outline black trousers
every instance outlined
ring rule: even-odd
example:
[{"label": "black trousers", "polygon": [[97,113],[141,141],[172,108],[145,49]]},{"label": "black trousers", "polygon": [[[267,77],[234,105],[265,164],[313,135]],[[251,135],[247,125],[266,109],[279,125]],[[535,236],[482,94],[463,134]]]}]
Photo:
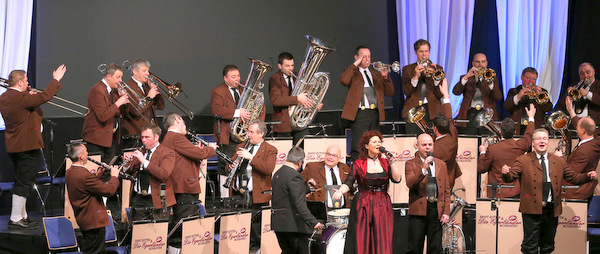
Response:
[{"label": "black trousers", "polygon": [[[407,121],[405,129],[406,134],[415,134],[419,135],[424,132],[415,124],[414,123],[410,123]],[[428,126],[432,126],[429,113],[428,104],[424,104],[423,106],[425,110],[425,114],[423,117],[423,118]]]},{"label": "black trousers", "polygon": [[9,153],[9,156],[14,164],[16,173],[15,176],[15,183],[13,189],[13,194],[28,198],[36,179],[39,169],[40,162],[42,157],[42,149],[35,149],[27,151],[14,153]]},{"label": "black trousers", "polygon": [[113,142],[113,146],[109,147],[105,147],[101,146],[88,142],[87,142],[86,146],[88,150],[89,154],[100,154],[101,156],[101,161],[107,163],[108,165],[113,158],[113,157],[117,155],[116,147],[114,145],[117,142]]},{"label": "black trousers", "polygon": [[283,254],[304,254],[309,253],[308,246],[308,235],[304,233],[296,232],[275,232],[278,242]]},{"label": "black trousers", "polygon": [[[181,219],[196,215],[199,213],[199,205],[191,203],[198,200],[198,194],[188,193],[175,193],[176,203],[173,207],[173,219],[169,227],[169,232]],[[182,234],[181,225],[168,240],[169,245],[177,248],[181,248]]]},{"label": "black trousers", "polygon": [[153,213],[155,209],[152,201],[152,197],[150,194],[145,196],[133,192],[130,201],[130,206],[132,210],[132,221],[149,220],[154,218]]},{"label": "black trousers", "polygon": [[356,160],[359,156],[360,150],[358,146],[361,138],[363,134],[367,131],[372,130],[379,130],[379,113],[377,109],[358,109],[357,114],[355,120],[351,122],[350,127],[352,131],[351,156],[352,160]]},{"label": "black trousers", "polygon": [[[292,137],[293,142],[292,145],[296,145],[296,143],[304,137],[304,136],[309,134],[309,133],[308,129],[303,129],[305,130],[286,132],[275,132],[275,136],[278,137]],[[302,144],[299,145],[299,147],[303,148],[303,141]]]},{"label": "black trousers", "polygon": [[555,247],[555,237],[559,218],[554,216],[554,205],[551,202],[542,209],[542,214],[522,214],[524,236],[520,251],[526,254],[531,253],[538,253],[538,247],[541,254],[553,252]]},{"label": "black trousers", "polygon": [[256,249],[260,248],[261,242],[261,238],[262,226],[261,228],[262,220],[262,207],[264,206],[268,206],[268,202],[264,203],[253,203],[251,207],[252,209],[251,231],[250,238],[250,248],[252,249]]},{"label": "black trousers", "polygon": [[438,219],[437,202],[431,203],[427,202],[427,216],[421,216],[409,215],[409,253],[418,254],[423,253],[425,237],[427,234],[427,253],[442,253],[442,226],[440,220]]},{"label": "black trousers", "polygon": [[105,244],[105,227],[100,227],[102,228],[93,229],[85,231],[81,231],[82,233],[82,237],[80,241],[80,248],[83,253],[87,254],[106,253]]}]

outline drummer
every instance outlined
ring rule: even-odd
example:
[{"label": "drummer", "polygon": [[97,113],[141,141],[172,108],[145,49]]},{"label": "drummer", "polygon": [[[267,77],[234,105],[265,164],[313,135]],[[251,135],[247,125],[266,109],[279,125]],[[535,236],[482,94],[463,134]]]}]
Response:
[{"label": "drummer", "polygon": [[[332,145],[326,149],[325,157],[323,161],[307,163],[305,168],[301,173],[305,182],[312,191],[306,195],[307,201],[325,202],[326,198],[326,194],[325,185],[341,185],[346,179],[350,170],[348,165],[340,161],[341,159],[341,149],[336,145]],[[327,199],[327,207],[332,208],[349,207],[350,202],[346,202],[349,200],[350,192],[344,194],[343,198],[338,202],[332,201],[331,193]]]}]

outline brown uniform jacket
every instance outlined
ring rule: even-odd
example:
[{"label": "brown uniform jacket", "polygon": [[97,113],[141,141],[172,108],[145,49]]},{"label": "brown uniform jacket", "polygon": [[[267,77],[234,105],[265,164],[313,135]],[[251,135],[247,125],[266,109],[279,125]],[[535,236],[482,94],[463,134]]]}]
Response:
[{"label": "brown uniform jacket", "polygon": [[27,91],[20,92],[9,88],[0,96],[0,110],[4,119],[6,127],[5,134],[7,152],[12,153],[20,152],[43,148],[44,146],[41,131],[41,124],[43,113],[39,106],[48,101],[63,87],[57,80],[53,79],[43,92],[36,94],[31,94]]},{"label": "brown uniform jacket", "polygon": [[[273,125],[273,131],[279,133],[284,133],[292,131],[290,123],[289,110],[289,106],[298,104],[297,96],[289,96],[290,90],[286,79],[284,79],[283,72],[280,70],[269,79],[269,96],[271,101],[273,105],[273,110],[272,121],[279,121],[282,123]],[[292,78],[292,82],[296,82],[294,78]]]},{"label": "brown uniform jacket", "polygon": [[[341,117],[350,121],[354,121],[359,108],[363,99],[363,92],[365,83],[362,75],[354,64],[352,64],[340,75],[340,83],[343,85],[348,87],[348,92]],[[385,113],[384,96],[394,96],[394,86],[390,77],[383,78],[380,72],[369,70],[373,79],[372,81],[377,99],[377,107],[379,114],[379,121],[385,121]]]},{"label": "brown uniform jacket", "polygon": [[[477,168],[479,173],[488,173],[487,182],[489,184],[496,180],[499,185],[514,185],[514,188],[502,188],[496,197],[501,198],[514,197],[520,193],[520,188],[519,179],[517,179],[511,183],[507,183],[502,180],[502,169],[503,165],[511,166],[518,157],[526,153],[532,145],[532,135],[535,128],[533,124],[527,126],[523,136],[518,140],[512,139],[503,140],[488,147],[486,153],[480,155],[478,161]],[[491,198],[492,196],[491,188],[487,187],[487,197]]]},{"label": "brown uniform jacket", "polygon": [[[324,160],[319,162],[311,162],[307,163],[304,169],[301,174],[303,176],[305,184],[311,177],[316,182],[316,186],[317,190],[307,195],[306,199],[309,201],[325,202],[325,191],[324,187],[327,183],[326,178],[326,174],[330,174],[330,172],[326,172],[325,168],[325,164]],[[340,178],[341,180],[340,185],[345,182],[348,176],[350,169],[348,165],[340,161],[337,166],[338,166]],[[344,193],[346,207],[350,207],[350,201],[349,197],[351,192]]]},{"label": "brown uniform jacket", "polygon": [[[505,182],[511,182],[517,179],[521,179],[521,189],[520,206],[519,211],[526,214],[542,214],[542,182],[543,172],[535,151],[518,157],[508,174],[502,174],[502,177]],[[556,217],[562,214],[562,198],[561,185],[564,180],[576,184],[581,184],[590,181],[587,175],[575,172],[569,169],[563,158],[548,154],[548,167],[553,193],[554,215]]]},{"label": "brown uniform jacket", "polygon": [[[407,118],[407,114],[410,109],[419,105],[420,96],[421,92],[421,85],[417,85],[417,87],[413,87],[411,81],[415,74],[415,68],[418,63],[413,63],[402,68],[402,73],[401,80],[403,92],[406,98],[402,114],[403,118]],[[430,119],[433,119],[435,115],[441,111],[441,100],[443,96],[439,89],[439,86],[435,86],[433,78],[426,78],[423,74],[419,80],[420,84],[424,78],[425,83],[427,87],[426,92],[426,96],[428,103]],[[443,69],[442,67],[438,65],[438,68]]]},{"label": "brown uniform jacket", "polygon": [[100,81],[91,88],[88,94],[88,102],[87,106],[90,112],[85,118],[82,134],[83,139],[88,142],[104,147],[111,147],[113,138],[114,118],[120,116],[120,112],[118,107],[113,103],[119,98],[112,93],[110,96],[105,84],[101,81]]},{"label": "brown uniform jacket", "polygon": [[456,161],[457,152],[458,148],[458,132],[453,120],[452,115],[450,103],[442,104],[442,111],[445,116],[449,119],[450,123],[449,128],[450,132],[440,138],[435,140],[434,144],[434,149],[433,153],[434,157],[438,158],[442,160],[446,163],[449,180],[450,189],[454,188],[455,179],[461,176],[462,172],[459,166]]},{"label": "brown uniform jacket", "polygon": [[[463,74],[455,86],[454,85],[453,92],[455,95],[459,95],[464,94],[460,109],[457,119],[465,120],[467,116],[467,111],[470,109],[472,101],[476,91],[477,82],[475,76],[470,77],[464,85],[462,85],[462,79],[464,76]],[[498,120],[498,113],[495,102],[502,100],[502,93],[499,86],[498,82],[498,78],[493,79],[493,87],[491,91],[489,87],[490,83],[485,80],[482,80],[480,89],[484,105],[481,105],[485,108],[490,108],[494,110],[493,120]],[[466,123],[458,123],[462,126],[466,126]]]},{"label": "brown uniform jacket", "polygon": [[117,190],[120,181],[115,177],[111,177],[109,181],[105,183],[97,176],[89,172],[85,167],[74,165],[67,170],[65,176],[70,200],[75,216],[77,223],[82,231],[104,227],[110,224],[106,208],[102,200],[102,196],[112,196]]},{"label": "brown uniform jacket", "polygon": [[[583,99],[587,101],[588,109],[588,115],[594,120],[596,124],[600,124],[600,80],[595,80],[590,86],[589,90],[593,95],[591,100]],[[560,109],[566,112],[565,100],[566,96],[562,96],[558,101],[556,105],[555,109]],[[596,135],[600,135],[600,128],[597,128],[594,134]],[[577,84],[570,84],[569,87],[575,87]],[[576,129],[576,124],[572,126]],[[572,120],[571,123],[575,123]]]},{"label": "brown uniform jacket", "polygon": [[[217,120],[214,124],[214,134],[216,142],[225,145],[229,144],[230,136],[230,125],[234,119],[235,110],[237,106],[228,86],[223,82],[213,89],[211,95],[211,110],[212,114],[222,117],[220,129],[220,136],[219,136]],[[266,112],[266,107],[263,103],[263,108],[261,113],[259,119],[264,121]],[[240,101],[243,94],[243,87],[239,87]]]},{"label": "brown uniform jacket", "polygon": [[[120,110],[123,117],[122,135],[136,135],[141,134],[141,127],[148,122],[135,110],[131,104],[127,104],[126,106],[121,108]],[[150,121],[156,120],[151,116],[156,116],[156,110],[163,110],[165,107],[165,103],[162,94],[157,94],[154,99],[151,100],[147,107],[142,110],[142,114]],[[144,83],[144,90],[140,89],[137,83],[131,78],[126,84],[130,87],[140,96],[140,100],[145,97],[149,89],[148,84]],[[139,103],[139,100],[132,103]]]},{"label": "brown uniform jacket", "polygon": [[[574,149],[569,156],[566,161],[569,168],[576,172],[585,173],[596,170],[600,157],[600,139],[597,135],[592,140],[585,142]],[[577,189],[565,189],[565,193],[564,197],[567,199],[587,199],[593,195],[595,188],[598,183],[598,179],[593,181],[583,184]],[[580,118],[578,117],[573,117],[572,122],[576,127]],[[569,184],[565,182],[564,184]]]},{"label": "brown uniform jacket", "polygon": [[[516,128],[516,133],[520,133],[521,119],[523,112],[524,108],[530,104],[531,100],[530,101],[526,95],[515,106],[514,102],[513,97],[518,94],[521,89],[522,89],[523,85],[520,85],[517,87],[509,90],[504,103],[504,108],[511,112],[511,118],[517,123]],[[536,113],[534,117],[535,123],[536,128],[540,128],[545,122],[545,117],[546,113],[551,111],[553,105],[550,100],[548,102],[542,105],[537,104],[537,102],[533,102],[536,108]],[[546,89],[542,88],[542,91],[547,91]]]},{"label": "brown uniform jacket", "polygon": [[[165,195],[167,206],[172,206],[176,202],[173,189],[173,185],[171,177],[175,165],[176,153],[172,150],[160,144],[152,154],[147,169],[150,174],[150,184],[153,204],[157,208],[162,208],[160,196],[160,187],[161,183],[165,183],[166,185]],[[137,172],[139,172],[141,165],[140,161],[134,157],[130,162],[130,166],[127,172],[137,177]],[[148,150],[144,149],[141,151],[144,155]],[[130,191],[133,189],[133,184],[139,184],[137,183],[132,183]]]},{"label": "brown uniform jacket", "polygon": [[[269,202],[271,198],[270,194],[262,193],[265,190],[269,190],[271,187],[271,177],[275,167],[277,154],[277,149],[273,146],[264,141],[263,141],[255,155],[252,161],[250,161],[248,165],[252,166],[252,186],[253,188],[252,193],[253,203],[262,203]],[[246,142],[238,144],[236,151],[245,146]],[[237,160],[237,154],[231,160]],[[229,164],[226,168],[229,173]]]},{"label": "brown uniform jacket", "polygon": [[186,138],[184,134],[178,133],[168,130],[160,145],[175,151],[175,166],[171,175],[171,182],[173,185],[173,193],[189,193],[194,194],[202,192],[199,182],[199,173],[201,160],[217,155],[214,149],[209,147],[201,148],[195,146]]},{"label": "brown uniform jacket", "polygon": [[[426,216],[427,208],[427,186],[428,178],[422,173],[423,163],[419,155],[416,153],[414,158],[405,162],[405,169],[406,183],[409,190],[409,215]],[[438,191],[437,201],[438,219],[441,219],[442,215],[450,215],[450,202],[451,190],[450,190],[446,165],[443,161],[434,157],[435,173]]]}]

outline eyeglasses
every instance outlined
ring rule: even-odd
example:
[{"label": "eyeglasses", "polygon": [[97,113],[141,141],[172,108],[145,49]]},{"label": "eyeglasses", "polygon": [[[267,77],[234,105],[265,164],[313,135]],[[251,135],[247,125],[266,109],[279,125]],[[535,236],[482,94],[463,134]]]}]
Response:
[{"label": "eyeglasses", "polygon": [[325,156],[328,157],[338,157],[340,156],[336,154],[326,153],[325,152]]}]

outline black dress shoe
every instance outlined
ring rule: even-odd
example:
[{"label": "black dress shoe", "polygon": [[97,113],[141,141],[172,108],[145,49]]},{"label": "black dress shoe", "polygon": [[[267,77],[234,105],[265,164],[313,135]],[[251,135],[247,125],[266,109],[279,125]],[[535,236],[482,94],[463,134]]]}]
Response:
[{"label": "black dress shoe", "polygon": [[35,227],[35,225],[31,225],[27,223],[24,219],[22,219],[16,222],[9,220],[8,227],[10,229],[34,229]]},{"label": "black dress shoe", "polygon": [[30,225],[35,226],[37,225],[37,222],[33,219],[30,217],[23,219],[26,223]]}]

